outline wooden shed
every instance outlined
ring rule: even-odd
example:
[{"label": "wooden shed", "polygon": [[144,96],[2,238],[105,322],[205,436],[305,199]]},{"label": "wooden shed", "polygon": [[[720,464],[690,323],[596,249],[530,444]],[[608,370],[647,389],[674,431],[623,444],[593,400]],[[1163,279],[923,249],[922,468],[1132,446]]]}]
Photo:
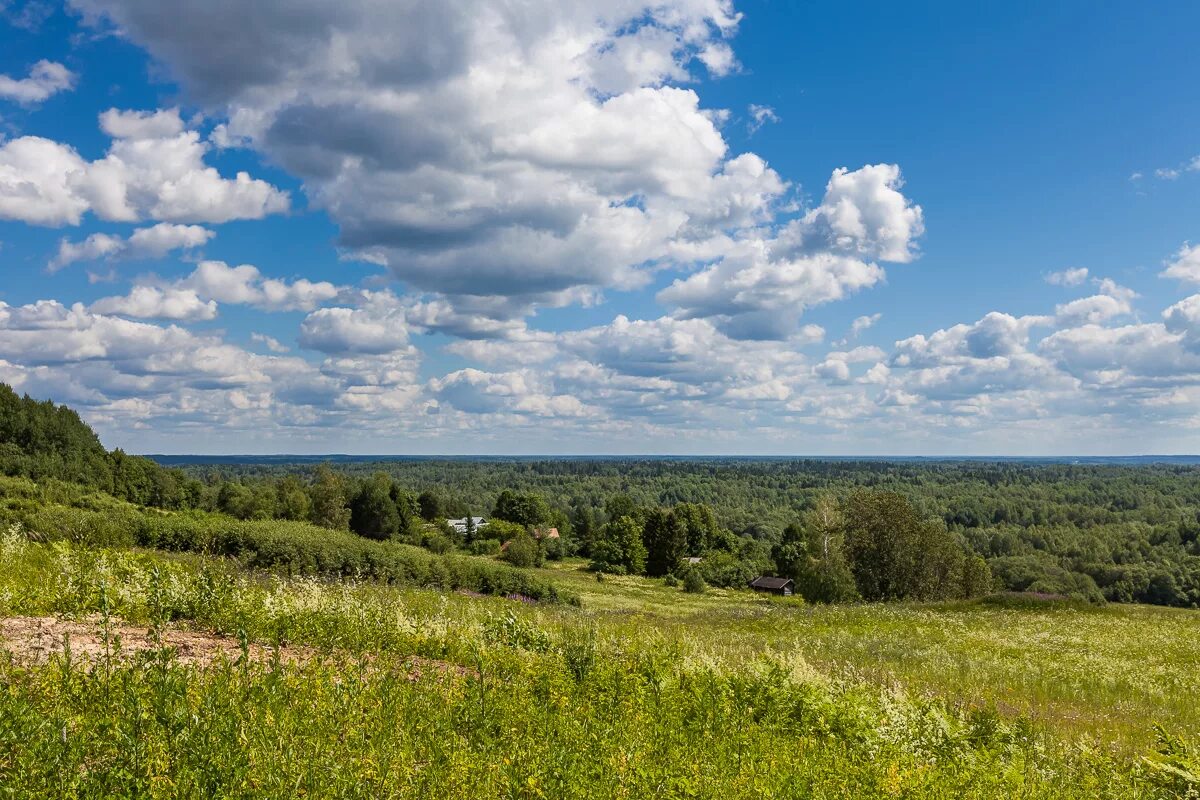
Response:
[{"label": "wooden shed", "polygon": [[782,577],[776,577],[760,576],[749,583],[749,587],[756,591],[767,592],[782,596],[792,596],[794,593],[794,580]]}]

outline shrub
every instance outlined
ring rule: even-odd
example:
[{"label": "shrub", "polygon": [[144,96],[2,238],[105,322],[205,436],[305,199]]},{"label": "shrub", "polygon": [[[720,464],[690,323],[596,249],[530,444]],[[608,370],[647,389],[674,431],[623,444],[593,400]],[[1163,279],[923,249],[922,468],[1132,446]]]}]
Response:
[{"label": "shrub", "polygon": [[495,556],[499,554],[501,544],[498,540],[492,539],[476,539],[470,543],[469,549],[472,554],[480,556]]},{"label": "shrub", "polygon": [[510,541],[502,556],[504,560],[516,567],[533,567],[540,566],[543,562],[543,556],[540,544],[527,533],[523,532]]},{"label": "shrub", "polygon": [[685,592],[695,594],[704,593],[707,587],[704,579],[698,570],[694,569],[689,569],[684,576],[683,581],[683,588]]}]

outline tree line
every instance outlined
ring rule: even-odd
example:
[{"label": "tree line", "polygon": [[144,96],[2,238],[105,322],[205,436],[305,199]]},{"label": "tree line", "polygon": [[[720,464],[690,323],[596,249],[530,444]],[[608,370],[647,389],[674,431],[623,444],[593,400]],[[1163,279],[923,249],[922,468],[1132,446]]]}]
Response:
[{"label": "tree line", "polygon": [[[82,484],[135,504],[166,509],[214,511],[244,520],[297,520],[377,539],[397,539],[439,551],[456,548],[493,555],[508,541],[504,558],[523,563],[574,555],[586,558],[597,571],[687,577],[687,565],[714,585],[738,585],[756,574],[773,572],[793,577],[806,596],[852,597],[891,597],[898,589],[886,572],[868,573],[887,537],[871,539],[859,520],[879,520],[907,544],[891,552],[896,563],[925,553],[908,574],[940,552],[943,568],[907,585],[902,596],[929,597],[928,583],[939,576],[947,585],[978,586],[985,562],[998,588],[1113,601],[1189,606],[1200,605],[1200,467],[1175,464],[1130,466],[964,462],[910,462],[753,459],[413,459],[367,462],[201,464],[170,467],[105,447],[72,409],[22,396],[0,383],[0,474]],[[494,523],[461,537],[443,523],[445,518],[489,515]],[[887,496],[887,514],[862,498]],[[554,527],[561,533],[557,541],[540,537],[537,530]]]}]

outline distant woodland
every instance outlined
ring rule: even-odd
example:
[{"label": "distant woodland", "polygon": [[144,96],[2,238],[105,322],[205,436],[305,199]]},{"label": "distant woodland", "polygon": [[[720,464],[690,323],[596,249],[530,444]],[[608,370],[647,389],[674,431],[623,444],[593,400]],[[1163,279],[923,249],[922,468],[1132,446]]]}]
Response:
[{"label": "distant woodland", "polygon": [[[70,408],[21,396],[0,383],[0,518],[36,525],[51,505],[77,509],[95,524],[106,514],[137,522],[153,510],[212,529],[223,521],[293,523],[293,529],[339,531],[370,541],[394,541],[433,552],[498,557],[517,567],[533,566],[548,558],[584,558],[597,573],[640,573],[675,581],[737,586],[762,573],[795,578],[798,592],[811,601],[938,599],[1007,591],[1063,595],[1095,602],[1135,602],[1195,608],[1200,598],[1200,467],[1181,465],[1098,466],[1004,462],[920,462],[706,459],[409,460],[378,462],[161,466],[152,460],[105,448],[95,434]],[[482,515],[489,524],[461,535],[445,520]],[[111,509],[95,498],[111,498]]]}]

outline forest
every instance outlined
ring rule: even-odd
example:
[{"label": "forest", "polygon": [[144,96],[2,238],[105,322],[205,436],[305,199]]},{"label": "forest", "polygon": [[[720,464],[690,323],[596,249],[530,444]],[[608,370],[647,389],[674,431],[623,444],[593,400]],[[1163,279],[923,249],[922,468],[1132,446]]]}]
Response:
[{"label": "forest", "polygon": [[[1195,614],[1196,590],[1196,469],[1185,465],[1082,465],[738,459],[448,459],[167,465],[105,447],[73,410],[0,390],[0,786],[29,797],[764,797],[1195,798],[1200,790],[1199,712],[1191,694],[1198,649]],[[745,584],[759,575],[787,576],[797,589],[791,597],[751,592]]]},{"label": "forest", "polygon": [[[245,522],[277,520],[379,540],[392,540],[438,554],[495,555],[519,568],[570,557],[586,558],[595,573],[647,575],[690,585],[741,586],[760,573],[784,575],[811,601],[926,599],[973,596],[995,590],[1058,595],[1095,602],[1133,602],[1194,608],[1200,600],[1200,467],[1179,464],[1109,465],[963,461],[909,462],[785,459],[415,459],[321,463],[200,463],[169,467],[118,450],[106,451],[93,431],[68,407],[21,396],[0,383],[0,473],[41,484],[60,482],[100,493],[135,508],[184,512],[208,527],[230,518]],[[4,513],[15,519],[38,511],[31,492],[9,483]],[[480,515],[489,524],[459,535],[445,520]]]}]

